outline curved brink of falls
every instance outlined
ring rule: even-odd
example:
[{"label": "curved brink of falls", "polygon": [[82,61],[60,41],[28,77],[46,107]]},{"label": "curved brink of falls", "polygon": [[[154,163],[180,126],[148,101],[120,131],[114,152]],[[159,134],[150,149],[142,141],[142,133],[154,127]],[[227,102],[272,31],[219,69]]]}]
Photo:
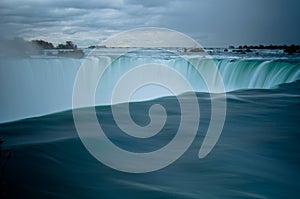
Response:
[{"label": "curved brink of falls", "polygon": [[[83,60],[63,58],[53,58],[49,59],[41,58],[30,58],[26,59],[16,59],[12,60],[6,59],[2,60],[0,64],[0,84],[1,96],[0,107],[1,111],[0,118],[0,123],[66,110],[72,108],[72,94],[74,81],[78,70]],[[280,84],[285,83],[293,82],[300,79],[300,63],[292,63],[281,61],[247,60],[238,60],[220,59],[214,61],[218,68],[224,82],[225,90],[229,91],[254,88],[261,89],[268,89]],[[110,98],[112,89],[117,78],[125,71],[138,64],[148,63],[147,58],[126,57],[122,57],[110,67],[102,81],[105,81],[106,93],[102,93],[97,92],[95,101],[97,105],[110,104]],[[189,80],[194,90],[198,92],[207,92],[206,86],[193,71],[186,61],[184,62],[180,59],[161,59],[155,59],[155,63],[167,65],[176,69]],[[90,65],[97,70],[101,69],[111,58],[107,56],[87,58]],[[208,63],[212,61],[197,57],[188,59],[193,63],[197,62],[196,68],[200,71],[204,72],[209,72],[210,68]],[[168,95],[171,93],[159,93],[151,97],[154,98]],[[145,96],[135,100],[150,100],[149,95]]]}]

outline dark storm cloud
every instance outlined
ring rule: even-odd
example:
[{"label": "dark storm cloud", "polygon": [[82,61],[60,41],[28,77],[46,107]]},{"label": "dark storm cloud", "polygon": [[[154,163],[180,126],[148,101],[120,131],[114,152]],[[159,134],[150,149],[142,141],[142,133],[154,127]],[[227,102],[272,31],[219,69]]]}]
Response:
[{"label": "dark storm cloud", "polygon": [[295,0],[228,0],[224,1],[216,0],[189,0],[185,1],[175,0],[171,1],[154,0],[150,1],[132,0],[57,0],[42,1],[38,0],[2,0],[0,3],[0,36],[5,37],[10,37],[19,36],[27,39],[42,38],[56,43],[69,39],[76,41],[81,45],[88,45],[102,40],[108,36],[114,33],[133,28],[148,26],[154,26],[170,28],[180,31],[189,35],[196,39],[202,44],[206,46],[226,46],[230,44],[236,45],[241,44],[300,43],[299,33],[299,21],[300,15],[297,9],[300,7],[299,1]]},{"label": "dark storm cloud", "polygon": [[79,42],[96,40],[94,42],[104,38],[115,32],[117,32],[131,28],[143,26],[153,26],[162,8],[158,8],[165,4],[160,4],[157,8],[156,4],[133,2],[125,2],[122,0],[110,1],[112,0],[86,0],[58,1],[54,0],[50,1],[28,0],[5,0],[0,2],[0,23],[1,27],[0,36],[5,37],[10,36],[17,36],[24,37],[28,39],[37,38],[47,39],[56,42],[60,42],[66,39],[70,39],[79,40]]},{"label": "dark storm cloud", "polygon": [[299,24],[300,13],[297,11],[300,6],[300,1],[294,0],[228,0],[224,1],[214,0],[200,0],[187,3],[177,1],[169,11],[168,15],[162,23],[164,26],[188,33],[189,35],[202,41],[204,45],[222,46],[232,44],[253,44],[300,43],[299,30]]}]

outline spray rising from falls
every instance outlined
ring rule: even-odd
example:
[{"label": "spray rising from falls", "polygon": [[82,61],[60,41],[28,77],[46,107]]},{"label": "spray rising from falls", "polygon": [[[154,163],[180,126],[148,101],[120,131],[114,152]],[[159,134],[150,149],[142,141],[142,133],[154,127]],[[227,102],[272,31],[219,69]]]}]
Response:
[{"label": "spray rising from falls", "polygon": [[[110,104],[112,92],[115,85],[124,74],[133,68],[143,64],[152,63],[165,65],[179,72],[182,76],[188,80],[195,92],[207,92],[207,87],[201,76],[205,76],[212,82],[217,81],[214,73],[211,64],[214,63],[223,79],[224,86],[226,91],[257,88],[269,89],[274,87],[279,84],[293,82],[300,79],[300,62],[295,62],[268,60],[237,60],[224,59],[212,60],[198,57],[182,59],[182,57],[162,56],[156,58],[139,56],[122,56],[112,62],[108,68],[104,70],[107,65],[113,58],[110,56],[87,57],[85,60],[65,58],[45,58],[5,59],[1,61],[0,68],[0,78],[1,98],[0,107],[1,111],[0,118],[0,122],[4,122],[51,113],[66,110],[72,108],[72,96],[75,79],[78,71],[83,61],[93,70],[88,70],[79,77],[85,79],[86,84],[82,85],[86,90],[90,89],[90,82],[91,71],[96,71],[103,70],[103,76],[99,82],[95,98],[96,105],[106,104]],[[150,87],[144,87],[134,100],[145,100],[162,96],[170,95],[169,91],[165,89]],[[160,72],[157,68],[157,73],[159,76]],[[201,74],[197,73],[198,70]]]}]

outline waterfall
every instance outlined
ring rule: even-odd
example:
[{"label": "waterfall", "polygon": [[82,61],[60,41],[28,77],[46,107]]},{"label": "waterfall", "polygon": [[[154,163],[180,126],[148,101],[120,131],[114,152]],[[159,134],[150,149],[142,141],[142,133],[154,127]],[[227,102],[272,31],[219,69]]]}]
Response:
[{"label": "waterfall", "polygon": [[[165,65],[174,69],[187,79],[195,91],[200,92],[207,92],[206,86],[201,75],[208,76],[210,81],[214,82],[217,81],[215,75],[211,72],[212,68],[211,64],[214,63],[223,79],[224,86],[226,91],[231,91],[241,89],[270,89],[279,84],[292,82],[300,79],[300,62],[293,63],[287,61],[267,60],[217,59],[213,60],[197,57],[184,59],[177,57],[160,57],[124,56],[117,59],[105,70],[103,69],[112,58],[108,56],[86,58],[85,62],[94,70],[104,70],[103,77],[99,83],[95,97],[97,105],[106,104],[110,104],[110,99],[114,86],[123,74],[135,67],[150,62]],[[4,122],[56,112],[66,110],[72,108],[72,95],[74,82],[78,71],[84,60],[78,59],[48,57],[46,58],[2,59],[0,66],[0,78],[1,98],[0,107],[1,111],[0,118],[0,122]],[[149,95],[153,98],[160,96],[170,95],[170,92],[158,89],[160,94],[147,95],[144,100],[149,99]],[[86,78],[85,88],[89,90],[89,80],[90,74],[85,73],[81,78]],[[143,99],[143,95],[139,95],[139,100]],[[149,87],[147,92],[152,89],[154,89]],[[198,70],[201,74],[197,73]]]}]

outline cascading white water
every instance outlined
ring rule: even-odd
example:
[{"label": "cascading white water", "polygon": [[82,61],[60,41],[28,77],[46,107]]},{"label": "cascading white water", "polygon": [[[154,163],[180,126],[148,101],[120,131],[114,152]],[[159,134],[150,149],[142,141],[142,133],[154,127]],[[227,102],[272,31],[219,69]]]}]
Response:
[{"label": "cascading white water", "polygon": [[[0,122],[4,122],[56,112],[66,110],[72,108],[72,97],[73,87],[76,75],[83,60],[66,58],[29,58],[25,59],[2,59],[0,66],[0,80],[1,98],[0,107],[1,111],[0,116]],[[300,79],[300,66],[299,62],[293,63],[278,61],[248,60],[239,60],[222,59],[213,61],[219,70],[222,77],[226,91],[231,91],[241,89],[260,88],[269,89],[279,84],[291,82]],[[215,74],[211,74],[211,68],[212,60],[197,57],[191,58],[186,60],[178,57],[156,58],[137,56],[123,56],[116,60],[104,71],[104,75],[99,84],[95,99],[96,105],[109,104],[113,87],[124,73],[137,66],[147,63],[153,63],[166,65],[175,69],[188,80],[195,91],[203,92],[207,92],[206,86],[200,75],[204,74],[210,77],[209,80],[213,82],[216,81]],[[95,70],[103,70],[106,65],[112,59],[108,56],[103,56],[99,57],[91,57],[84,60]],[[166,90],[160,90],[157,94],[154,89],[150,96],[148,92],[153,88],[149,87],[145,96],[139,94],[139,100],[143,100],[171,94]],[[86,79],[85,89],[89,89],[89,79],[90,75],[85,73],[81,77]],[[201,74],[197,74],[196,67]]]},{"label": "cascading white water", "polygon": [[73,59],[58,59],[50,58],[48,59],[6,59],[1,61],[0,70],[0,85],[1,95],[0,110],[1,108],[0,119],[1,122],[14,120],[65,110],[71,108],[73,83],[78,69],[82,61]]},{"label": "cascading white water", "polygon": [[224,84],[227,91],[231,91],[241,89],[249,89],[253,88],[264,89],[268,89],[272,88],[277,85],[284,83],[288,83],[296,81],[300,78],[300,63],[292,63],[275,61],[247,60],[236,60],[232,61],[228,60],[217,60],[216,63],[223,78]]}]

